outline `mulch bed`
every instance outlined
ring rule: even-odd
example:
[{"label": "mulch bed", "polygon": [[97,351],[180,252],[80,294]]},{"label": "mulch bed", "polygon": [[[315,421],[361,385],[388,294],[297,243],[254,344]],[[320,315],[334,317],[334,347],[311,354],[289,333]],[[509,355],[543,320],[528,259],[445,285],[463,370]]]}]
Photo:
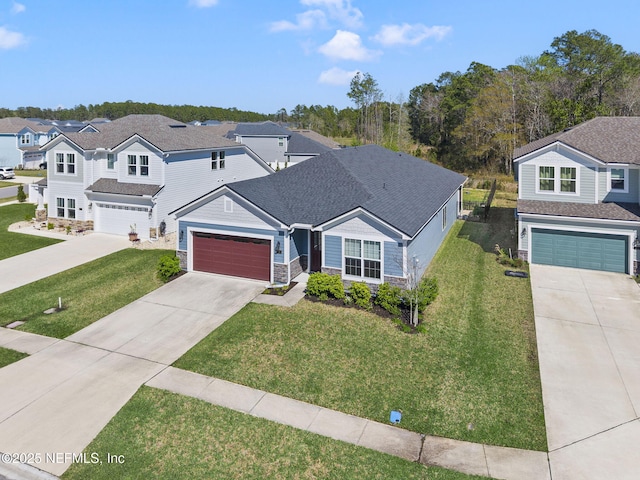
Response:
[{"label": "mulch bed", "polygon": [[264,294],[270,295],[283,296],[284,295],[296,285],[297,285],[297,282],[291,282],[288,286],[278,287],[271,287],[266,289],[261,293]]}]

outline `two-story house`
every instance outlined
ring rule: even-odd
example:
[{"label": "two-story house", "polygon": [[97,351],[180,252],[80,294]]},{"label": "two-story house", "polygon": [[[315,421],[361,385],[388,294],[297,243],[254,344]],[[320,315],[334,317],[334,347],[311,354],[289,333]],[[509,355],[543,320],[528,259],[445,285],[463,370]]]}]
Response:
[{"label": "two-story house", "polygon": [[41,122],[34,121],[17,117],[8,117],[0,119],[0,166],[17,167],[23,165],[23,149],[30,147],[35,149],[39,148],[40,136],[44,134]]},{"label": "two-story house", "polygon": [[95,231],[125,235],[134,227],[140,238],[144,239],[175,231],[175,221],[170,212],[223,184],[267,175],[273,171],[268,165],[244,146],[219,135],[213,130],[203,127],[191,126],[160,115],[130,115],[120,119],[98,125],[87,131],[61,133],[42,147],[48,162],[47,184],[49,201],[48,221],[57,224],[72,225],[76,228],[91,228]]},{"label": "two-story house", "polygon": [[517,207],[519,256],[532,263],[564,266],[632,274],[637,271],[640,225],[640,149],[638,143],[640,128],[640,117],[599,117],[523,146],[513,153],[519,187]]}]

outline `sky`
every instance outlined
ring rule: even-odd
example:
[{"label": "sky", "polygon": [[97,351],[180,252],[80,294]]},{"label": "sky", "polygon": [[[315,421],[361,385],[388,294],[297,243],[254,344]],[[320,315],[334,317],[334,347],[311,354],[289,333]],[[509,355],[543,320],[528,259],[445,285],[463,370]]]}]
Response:
[{"label": "sky", "polygon": [[435,81],[444,72],[466,71],[472,61],[500,69],[516,63],[522,56],[537,56],[549,48],[553,39],[571,30],[583,32],[594,28],[630,52],[640,52],[640,38],[637,25],[640,14],[640,0],[539,0],[532,2],[497,0],[145,0],[0,0],[0,107],[14,109],[21,106],[59,108],[130,100],[175,105],[187,104],[234,108],[269,114],[284,108],[289,111],[297,105],[333,105],[340,109],[353,105],[347,96],[351,79],[357,72],[370,73],[388,100],[407,99],[412,87]]}]

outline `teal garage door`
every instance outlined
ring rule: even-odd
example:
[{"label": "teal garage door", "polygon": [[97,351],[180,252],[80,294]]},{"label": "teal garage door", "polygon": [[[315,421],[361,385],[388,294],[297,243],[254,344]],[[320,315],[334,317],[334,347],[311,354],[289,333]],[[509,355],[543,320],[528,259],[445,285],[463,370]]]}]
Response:
[{"label": "teal garage door", "polygon": [[628,273],[628,236],[551,230],[533,228],[532,232],[531,247],[531,263],[572,267],[613,272]]}]

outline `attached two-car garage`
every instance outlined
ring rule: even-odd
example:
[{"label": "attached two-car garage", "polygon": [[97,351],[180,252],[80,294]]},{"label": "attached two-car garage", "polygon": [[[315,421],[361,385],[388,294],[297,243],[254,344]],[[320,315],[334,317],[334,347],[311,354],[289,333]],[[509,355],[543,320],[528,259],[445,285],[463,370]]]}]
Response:
[{"label": "attached two-car garage", "polygon": [[218,234],[203,232],[193,232],[193,270],[214,273],[270,281],[271,265],[271,241],[264,239]]},{"label": "attached two-car garage", "polygon": [[625,235],[618,235],[599,233],[557,230],[538,228],[531,228],[531,263],[571,267],[622,273],[629,273],[629,237]]}]

